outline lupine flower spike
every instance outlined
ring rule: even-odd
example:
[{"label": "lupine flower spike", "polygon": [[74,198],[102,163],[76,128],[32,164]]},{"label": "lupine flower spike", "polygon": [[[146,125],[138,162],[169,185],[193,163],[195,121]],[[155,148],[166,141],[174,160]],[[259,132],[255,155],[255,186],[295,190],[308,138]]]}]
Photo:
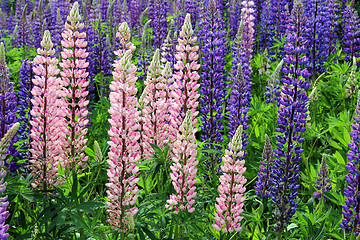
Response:
[{"label": "lupine flower spike", "polygon": [[193,127],[193,118],[191,110],[188,110],[184,120],[179,129],[176,142],[174,144],[174,148],[173,150],[174,156],[172,157],[173,163],[171,167],[172,172],[170,175],[176,194],[172,194],[167,202],[166,208],[173,209],[176,214],[177,214],[181,211],[187,210],[191,214],[195,209],[193,206],[195,202],[194,198],[196,195],[196,186],[194,186],[197,181],[195,177],[197,170],[196,166],[200,163],[196,160],[197,152],[197,145],[195,139],[195,134],[198,130]]},{"label": "lupine flower spike", "polygon": [[138,100],[137,108],[140,114],[139,116],[139,120],[138,122],[140,126],[139,129],[140,129],[139,133],[140,133],[139,141],[140,149],[140,158],[141,160],[144,156],[145,148],[148,144],[146,144],[146,141],[144,136],[145,134],[144,130],[145,116],[144,117],[145,101],[146,95],[144,91],[143,91],[139,99]]},{"label": "lupine flower spike", "polygon": [[201,78],[200,77],[197,71],[201,66],[197,62],[199,57],[197,53],[199,46],[191,46],[197,41],[197,37],[193,37],[194,32],[192,28],[190,16],[188,13],[185,18],[184,24],[180,32],[180,36],[178,39],[178,44],[176,48],[178,52],[175,56],[178,62],[174,65],[175,71],[173,76],[175,83],[171,86],[172,92],[172,96],[174,100],[173,106],[171,110],[172,118],[172,123],[175,130],[180,126],[188,110],[192,111],[193,120],[192,124],[195,125],[197,120],[195,118],[198,114],[197,108],[198,106],[198,99],[200,95],[197,91],[200,86],[197,81]]},{"label": "lupine flower spike", "polygon": [[19,82],[20,88],[18,92],[18,103],[19,107],[18,108],[21,121],[21,125],[19,129],[20,137],[19,137],[22,141],[20,148],[22,150],[19,154],[20,159],[28,161],[30,157],[29,148],[30,148],[29,137],[31,126],[29,123],[31,116],[30,112],[32,108],[31,100],[32,96],[31,91],[33,87],[32,80],[34,75],[33,68],[33,61],[29,61],[28,59],[24,59],[21,64],[19,77],[20,81]]},{"label": "lupine flower spike", "polygon": [[243,175],[246,170],[244,166],[245,162],[243,159],[244,153],[242,143],[242,125],[240,125],[236,131],[229,145],[229,149],[225,149],[225,155],[223,158],[224,163],[221,167],[222,174],[220,178],[220,184],[218,188],[220,194],[218,198],[216,198],[217,203],[215,206],[216,210],[215,217],[215,224],[211,225],[218,231],[229,232],[239,232],[241,229],[240,222],[242,219],[241,213],[243,212],[243,203],[245,200],[244,192],[246,191],[245,184],[247,181]]},{"label": "lupine flower spike", "polygon": [[125,232],[131,216],[137,213],[138,209],[132,206],[136,203],[138,190],[137,183],[139,179],[136,175],[139,170],[137,163],[141,157],[140,153],[140,148],[138,141],[140,134],[138,131],[140,127],[138,123],[139,119],[139,112],[136,108],[137,104],[135,83],[137,79],[135,76],[136,69],[135,65],[131,63],[132,55],[131,50],[127,50],[121,59],[115,61],[113,75],[113,80],[110,86],[111,91],[110,96],[110,101],[111,105],[109,112],[111,117],[109,120],[111,127],[109,131],[110,139],[108,143],[110,147],[108,164],[110,166],[107,172],[110,182],[105,185],[110,188],[107,192],[109,200],[106,204],[109,206],[108,211],[110,215],[109,222],[112,226],[118,228],[118,231]]},{"label": "lupine flower spike", "polygon": [[175,131],[174,126],[171,122],[171,109],[173,105],[173,99],[171,96],[170,87],[173,83],[174,81],[172,68],[170,62],[166,62],[165,66],[162,72],[162,74],[166,88],[165,89],[166,93],[165,98],[165,104],[167,108],[165,119],[167,124],[167,135],[168,141],[170,145],[170,148],[172,148],[172,144],[176,139],[176,129]]},{"label": "lupine flower spike", "polygon": [[[9,75],[10,77],[9,69],[7,66],[6,60],[4,43],[1,43],[0,48],[0,138],[2,138],[11,126],[19,120],[16,117],[16,113],[17,109],[16,107],[17,99],[14,90],[14,83],[10,82]],[[9,146],[8,150],[10,154],[15,158],[18,154],[16,148],[12,145],[19,139],[15,136],[12,141],[12,142]],[[8,163],[11,169],[12,164],[13,163]]]},{"label": "lupine flower spike", "polygon": [[282,59],[281,61],[276,68],[268,81],[268,86],[266,86],[266,90],[267,90],[264,95],[268,98],[264,101],[267,103],[275,103],[273,104],[279,105],[278,100],[279,102],[280,92],[280,72],[282,68],[284,62]]},{"label": "lupine flower spike", "polygon": [[352,138],[351,142],[349,144],[350,149],[348,155],[349,163],[348,161],[347,168],[350,171],[346,179],[348,183],[348,187],[344,190],[344,194],[346,198],[342,213],[343,213],[344,217],[342,221],[341,228],[348,230],[350,232],[354,232],[357,237],[360,232],[360,204],[359,197],[360,173],[359,169],[360,161],[360,90],[358,96],[357,106],[353,118],[356,122],[352,124],[352,130],[350,134]]},{"label": "lupine flower spike", "polygon": [[145,81],[145,86],[144,92],[146,96],[144,100],[145,106],[143,114],[144,118],[144,127],[145,153],[144,151],[145,157],[148,153],[152,153],[152,150],[149,143],[155,144],[161,148],[168,142],[167,133],[167,126],[166,122],[168,119],[167,115],[168,111],[168,103],[166,100],[166,90],[169,86],[166,86],[164,77],[162,76],[162,72],[160,62],[160,52],[158,48],[155,52],[153,59],[149,67],[148,72],[147,78]]},{"label": "lupine flower spike", "polygon": [[355,95],[359,87],[358,80],[357,75],[356,77],[357,71],[357,61],[355,57],[353,57],[353,60],[350,74],[348,78],[347,82],[345,86],[346,97],[352,98],[353,95]]},{"label": "lupine flower spike", "polygon": [[116,36],[120,39],[120,43],[121,45],[119,50],[114,52],[114,54],[121,58],[125,53],[126,51],[130,49],[133,53],[136,49],[135,45],[131,42],[130,43],[131,37],[131,33],[130,28],[129,28],[127,23],[126,22],[122,22],[117,31]]},{"label": "lupine flower spike", "polygon": [[63,51],[61,52],[62,60],[60,64],[62,68],[61,74],[62,78],[63,94],[63,108],[65,115],[65,122],[66,126],[63,133],[64,142],[63,143],[64,151],[63,158],[61,162],[61,167],[71,168],[74,172],[77,167],[82,168],[86,166],[87,157],[84,152],[86,148],[86,144],[87,140],[86,136],[87,130],[86,126],[90,120],[87,119],[88,113],[87,106],[90,102],[85,98],[88,94],[87,88],[90,82],[87,80],[88,74],[86,70],[89,64],[86,60],[88,54],[86,51],[87,41],[85,41],[86,33],[78,31],[84,28],[84,24],[80,23],[81,19],[79,12],[79,6],[78,2],[75,2],[72,8],[65,24],[65,30],[62,34],[63,39],[61,43],[63,47]]},{"label": "lupine flower spike", "polygon": [[[4,193],[5,190],[8,183],[4,182],[4,178],[6,175],[6,170],[2,167],[4,167],[4,163],[7,155],[7,151],[12,140],[12,139],[18,130],[20,125],[19,123],[15,123],[8,131],[0,141],[0,169],[0,194]],[[5,224],[5,220],[9,217],[9,212],[5,210],[9,203],[7,200],[8,196],[5,196],[0,198],[0,239],[7,239],[9,236],[9,234],[5,232],[9,229],[9,225]]]},{"label": "lupine flower spike", "polygon": [[281,99],[279,100],[280,108],[277,121],[279,125],[276,131],[280,134],[276,137],[278,142],[278,148],[275,150],[274,161],[270,183],[271,187],[269,194],[275,207],[273,216],[277,222],[276,228],[280,235],[288,224],[295,213],[295,209],[298,204],[295,199],[298,194],[297,190],[300,186],[297,182],[299,175],[299,164],[301,161],[301,154],[304,150],[301,148],[301,144],[305,139],[300,136],[306,129],[307,106],[308,97],[305,91],[310,87],[306,80],[312,75],[306,69],[308,58],[304,55],[306,52],[306,41],[302,36],[304,32],[304,25],[303,6],[301,0],[296,0],[292,11],[292,15],[289,23],[292,30],[288,34],[286,38],[287,43],[285,47],[287,54],[284,60],[285,65],[283,69],[284,75],[281,81],[283,85]]},{"label": "lupine flower spike", "polygon": [[273,158],[272,160],[273,155],[273,151],[270,139],[266,133],[265,136],[265,143],[262,156],[262,161],[260,161],[259,171],[258,175],[258,179],[256,182],[255,191],[256,189],[256,194],[262,198],[264,198],[268,196],[270,178],[271,174],[271,167],[273,163]]},{"label": "lupine flower spike", "polygon": [[326,161],[326,155],[323,155],[319,173],[318,174],[318,178],[316,179],[316,183],[315,187],[317,190],[317,192],[314,192],[313,197],[316,198],[324,197],[326,200],[327,198],[324,194],[324,192],[330,192],[330,191],[332,188],[331,179],[329,176],[329,174]]},{"label": "lupine flower spike", "polygon": [[205,142],[204,147],[206,149],[211,149],[219,152],[218,154],[210,153],[204,153],[208,160],[204,162],[213,176],[218,170],[221,159],[220,153],[223,147],[217,145],[222,142],[223,138],[220,132],[224,129],[222,120],[223,118],[223,101],[226,95],[225,86],[226,77],[224,68],[226,64],[224,57],[226,49],[224,25],[223,21],[220,15],[220,10],[216,8],[216,4],[214,0],[210,0],[207,10],[204,14],[204,20],[199,23],[201,29],[199,33],[201,45],[200,49],[202,54],[201,59],[203,60],[200,87],[201,85],[200,93],[202,93],[200,110],[201,116],[201,129],[202,131],[201,140]]},{"label": "lupine flower spike", "polygon": [[59,97],[61,93],[60,87],[61,79],[56,77],[59,73],[58,65],[58,60],[54,57],[55,53],[51,39],[50,31],[45,31],[43,40],[41,42],[41,48],[38,48],[37,52],[39,55],[35,57],[33,69],[35,76],[32,80],[34,86],[31,92],[33,96],[31,102],[33,107],[30,113],[32,117],[30,121],[31,127],[30,139],[32,139],[30,151],[32,155],[30,162],[34,180],[32,184],[33,188],[38,187],[43,190],[50,189],[52,184],[56,186],[61,183],[57,178],[58,167],[59,163],[59,155],[62,151],[61,145],[62,139],[59,139],[59,134],[62,130],[63,123],[61,119],[62,113],[59,108],[61,101]]}]

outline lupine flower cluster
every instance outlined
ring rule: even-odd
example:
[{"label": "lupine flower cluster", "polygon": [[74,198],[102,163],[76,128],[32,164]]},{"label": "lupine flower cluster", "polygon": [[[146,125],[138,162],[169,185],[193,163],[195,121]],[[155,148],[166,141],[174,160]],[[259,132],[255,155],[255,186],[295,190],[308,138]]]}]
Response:
[{"label": "lupine flower cluster", "polygon": [[316,198],[324,197],[326,200],[327,198],[324,194],[324,192],[330,192],[331,188],[332,190],[331,177],[330,179],[326,161],[326,157],[327,156],[323,155],[322,160],[320,167],[320,170],[318,174],[318,178],[316,179],[316,183],[315,187],[317,190],[317,192],[314,192],[313,196]]},{"label": "lupine flower cluster", "polygon": [[358,83],[357,85],[358,79],[356,75],[357,73],[357,61],[355,57],[353,57],[353,59],[350,73],[347,81],[345,87],[346,97],[348,97],[352,98],[353,95],[355,95],[359,87]]},{"label": "lupine flower cluster", "polygon": [[231,1],[232,4],[230,4],[229,13],[229,27],[230,27],[229,31],[229,35],[232,37],[234,37],[236,35],[241,16],[241,4],[237,1]]},{"label": "lupine flower cluster", "polygon": [[262,156],[262,161],[260,161],[259,171],[258,175],[258,179],[256,182],[255,191],[256,189],[256,194],[260,196],[262,198],[268,197],[268,193],[270,188],[270,180],[272,171],[273,159],[273,151],[270,139],[266,133],[265,136],[265,143]]},{"label": "lupine flower cluster", "polygon": [[281,91],[283,95],[279,100],[280,108],[277,121],[279,125],[275,130],[280,134],[276,137],[278,148],[275,150],[274,163],[270,182],[271,186],[270,193],[270,197],[275,208],[274,217],[277,222],[276,229],[281,232],[287,225],[294,214],[297,203],[294,201],[298,193],[299,184],[296,182],[299,177],[299,164],[301,160],[301,154],[304,150],[301,147],[301,143],[305,140],[300,136],[306,129],[306,117],[308,96],[305,91],[310,87],[306,80],[311,76],[305,67],[308,62],[306,55],[306,41],[302,35],[304,31],[304,23],[303,6],[301,2],[296,1],[293,7],[290,23],[292,31],[287,34],[285,49],[287,53],[284,59],[285,66],[283,70],[284,76],[280,82],[284,85]]},{"label": "lupine flower cluster", "polygon": [[281,91],[280,90],[280,72],[282,68],[284,61],[283,59],[278,65],[276,68],[268,81],[268,86],[266,86],[266,90],[265,95],[267,97],[265,101],[267,103],[276,103],[279,107],[279,100]]},{"label": "lupine flower cluster", "polygon": [[87,78],[89,73],[86,70],[89,64],[86,60],[88,54],[86,50],[87,42],[85,40],[86,32],[78,32],[84,28],[84,24],[80,22],[81,18],[79,11],[79,4],[75,2],[65,24],[65,30],[62,34],[63,39],[61,42],[63,49],[61,53],[62,59],[60,65],[62,68],[61,74],[62,78],[61,84],[62,88],[62,103],[64,118],[64,126],[61,138],[63,139],[62,144],[64,151],[61,162],[62,167],[66,167],[75,171],[77,167],[82,168],[86,166],[87,157],[84,152],[87,140],[86,136],[87,130],[86,126],[88,122],[87,116],[88,114],[87,106],[90,102],[85,98],[88,94],[87,88],[89,84]]},{"label": "lupine flower cluster", "polygon": [[197,41],[197,37],[192,36],[194,32],[192,28],[190,16],[188,13],[185,18],[184,24],[180,32],[180,36],[178,39],[178,44],[176,48],[178,52],[175,56],[177,62],[174,66],[175,70],[176,70],[173,76],[175,82],[171,86],[171,93],[174,100],[172,110],[171,108],[172,119],[172,123],[175,133],[181,124],[188,110],[192,110],[193,121],[193,125],[195,125],[196,119],[195,118],[198,114],[197,108],[199,103],[197,101],[200,96],[197,91],[200,86],[197,82],[200,78],[200,77],[197,71],[201,66],[197,62],[199,56],[197,53],[199,46],[191,46]]},{"label": "lupine flower cluster", "polygon": [[346,196],[345,202],[342,213],[343,213],[344,217],[340,226],[344,229],[350,232],[354,232],[357,237],[360,232],[360,205],[358,189],[360,184],[359,179],[360,173],[359,169],[360,159],[360,90],[358,93],[358,99],[354,117],[355,123],[352,123],[352,130],[350,134],[352,138],[351,142],[349,144],[350,149],[347,155],[349,161],[346,167],[350,171],[346,179],[349,185],[344,191],[344,195]]},{"label": "lupine flower cluster", "polygon": [[61,102],[61,92],[60,87],[61,79],[56,77],[59,73],[58,65],[58,60],[53,56],[55,52],[49,31],[45,31],[43,40],[41,42],[41,47],[37,51],[38,55],[34,60],[35,65],[33,69],[35,76],[32,80],[33,86],[31,93],[33,97],[31,100],[33,107],[30,113],[32,117],[30,123],[32,127],[30,137],[32,139],[30,151],[32,155],[30,162],[34,179],[32,185],[34,188],[38,187],[43,190],[50,189],[52,185],[56,186],[62,183],[58,180],[57,175],[59,164],[59,156],[62,152],[61,144],[63,140],[60,138],[60,134],[63,130],[62,111],[60,110]]},{"label": "lupine flower cluster", "polygon": [[231,89],[232,89],[230,98],[230,102],[228,106],[229,112],[229,132],[228,137],[232,137],[236,130],[235,127],[241,125],[243,126],[243,141],[242,146],[245,148],[249,143],[245,141],[248,136],[245,130],[249,129],[247,124],[248,118],[247,114],[249,107],[249,95],[251,94],[249,91],[249,86],[246,81],[244,77],[243,69],[241,64],[238,64],[236,75],[231,85]]},{"label": "lupine flower cluster", "polygon": [[[4,193],[6,189],[7,184],[8,183],[4,182],[4,178],[6,175],[6,170],[3,169],[5,162],[9,146],[11,143],[12,139],[18,130],[20,125],[19,123],[15,123],[0,140],[0,180],[0,193]],[[5,224],[5,220],[9,217],[9,213],[6,209],[6,207],[10,204],[7,200],[8,196],[4,196],[0,197],[0,239],[7,239],[9,236],[9,234],[5,232],[9,229],[9,225]]]},{"label": "lupine flower cluster", "polygon": [[109,120],[111,127],[109,131],[110,139],[108,143],[110,145],[109,160],[107,161],[110,167],[107,174],[110,182],[105,185],[110,188],[107,192],[109,200],[106,204],[109,206],[108,211],[110,214],[109,223],[125,233],[129,220],[129,216],[134,214],[138,211],[136,207],[131,207],[136,203],[138,188],[136,183],[140,180],[135,176],[139,170],[136,163],[140,158],[138,140],[140,136],[138,123],[139,113],[136,108],[137,104],[136,96],[137,90],[135,86],[136,78],[135,76],[136,68],[132,61],[132,55],[131,50],[127,50],[121,59],[116,61],[114,65],[113,80],[110,86],[111,91],[110,96],[111,107],[109,111],[111,118]]},{"label": "lupine flower cluster", "polygon": [[169,168],[173,171],[170,175],[176,194],[172,194],[167,202],[166,207],[172,209],[177,214],[181,211],[187,210],[191,214],[195,209],[193,206],[195,202],[194,198],[197,193],[194,185],[198,180],[194,178],[197,172],[196,166],[200,163],[196,160],[197,152],[197,145],[195,141],[195,134],[198,130],[193,125],[194,122],[191,110],[188,110],[183,122],[179,129],[176,142],[174,144],[174,150],[173,148],[174,157],[172,158],[173,162],[172,166]]},{"label": "lupine flower cluster", "polygon": [[168,86],[166,86],[165,81],[162,75],[160,60],[160,52],[158,48],[155,52],[153,59],[149,67],[148,72],[147,78],[145,81],[145,87],[144,92],[146,95],[145,100],[144,98],[145,107],[143,111],[144,121],[144,142],[145,154],[153,152],[149,144],[152,143],[162,148],[168,141],[167,135],[168,107],[168,102],[166,102],[166,93]]},{"label": "lupine flower cluster", "polygon": [[241,55],[241,60],[243,64],[247,64],[247,69],[248,67],[251,71],[250,60],[251,59],[253,50],[253,46],[255,39],[255,29],[256,13],[254,1],[250,0],[243,0],[242,2],[242,6],[241,13],[243,17],[242,20],[243,20],[242,39],[242,49],[243,51]]},{"label": "lupine flower cluster", "polygon": [[32,97],[31,90],[33,87],[32,79],[34,75],[33,68],[33,62],[27,59],[23,59],[20,69],[20,73],[19,77],[20,79],[19,84],[21,88],[19,89],[18,94],[18,108],[20,116],[21,122],[22,123],[19,129],[20,134],[19,139],[24,140],[20,148],[22,150],[19,154],[20,159],[29,160],[30,155],[28,151],[30,146],[29,145],[30,123],[29,125],[30,115],[30,109],[32,109],[31,99]]},{"label": "lupine flower cluster", "polygon": [[352,3],[347,5],[346,6],[343,15],[344,20],[342,24],[343,24],[343,33],[342,33],[344,37],[342,42],[344,51],[345,52],[347,53],[347,57],[346,55],[344,59],[346,61],[352,62],[353,57],[359,57],[360,43],[360,33],[358,30],[360,22],[359,17],[354,5]]},{"label": "lupine flower cluster", "polygon": [[[7,66],[5,55],[5,50],[4,43],[1,43],[0,48],[0,137],[2,138],[12,125],[18,121],[16,116],[17,106],[16,108],[17,100],[14,90],[14,83],[10,82],[9,75],[9,70]],[[16,148],[12,145],[19,139],[15,136],[9,146],[8,151],[13,157],[16,157],[18,154]],[[12,170],[16,170],[16,162],[10,162],[12,163],[7,163]]]},{"label": "lupine flower cluster", "polygon": [[228,106],[229,114],[229,138],[232,138],[239,125],[242,125],[244,130],[243,137],[243,145],[244,150],[248,144],[245,139],[249,136],[245,132],[248,128],[246,123],[248,120],[247,114],[251,99],[251,83],[250,79],[251,69],[250,62],[252,55],[252,47],[254,42],[255,36],[254,22],[255,18],[254,2],[250,0],[244,0],[242,3],[242,7],[241,12],[243,16],[238,29],[233,53],[234,59],[232,60],[233,68],[232,91]]},{"label": "lupine flower cluster", "polygon": [[167,30],[168,26],[167,21],[167,13],[169,12],[168,1],[164,0],[154,0],[149,3],[151,3],[149,11],[151,12],[151,14],[148,18],[152,20],[150,24],[153,30],[153,36],[154,44],[155,49],[161,49],[161,47],[167,35]]},{"label": "lupine flower cluster", "polygon": [[273,41],[272,38],[275,35],[273,23],[274,23],[274,19],[275,14],[272,14],[271,10],[272,4],[273,1],[269,0],[265,0],[263,6],[262,11],[260,24],[263,31],[261,31],[260,38],[261,36],[260,44],[261,50],[267,49],[267,48],[271,47]]},{"label": "lupine flower cluster", "polygon": [[229,145],[229,149],[225,149],[225,154],[223,158],[224,163],[221,167],[222,174],[220,178],[220,184],[218,188],[220,194],[218,198],[216,198],[217,204],[215,204],[216,209],[215,218],[215,224],[211,225],[218,231],[229,232],[239,232],[241,229],[240,222],[242,219],[241,213],[243,212],[243,202],[246,200],[244,195],[246,189],[244,185],[245,185],[247,181],[242,174],[246,171],[245,164],[245,160],[243,160],[244,153],[242,143],[242,126],[240,125],[234,135]]},{"label": "lupine flower cluster", "polygon": [[333,36],[336,34],[337,26],[337,20],[338,18],[334,9],[334,1],[326,0],[311,0],[306,3],[305,8],[305,14],[309,20],[307,21],[306,25],[308,30],[306,34],[306,38],[311,47],[308,55],[310,63],[309,69],[312,73],[314,81],[315,80],[316,74],[321,73],[325,70],[323,66],[328,59],[329,55],[332,53],[336,43],[336,37]]},{"label": "lupine flower cluster", "polygon": [[[223,118],[223,101],[225,97],[225,83],[226,79],[224,67],[225,67],[226,63],[223,57],[226,51],[225,38],[226,34],[224,30],[223,21],[220,16],[219,9],[217,9],[214,0],[210,0],[207,10],[204,14],[204,20],[198,25],[201,29],[199,33],[201,46],[200,50],[202,54],[201,77],[202,81],[200,84],[201,88],[199,92],[203,95],[200,99],[201,105],[200,109],[201,117],[201,129],[202,131],[201,140],[205,142],[205,148],[221,151],[221,147],[214,145],[224,141],[221,132],[224,128],[224,127],[221,121]],[[217,166],[221,161],[220,154],[205,154],[210,158],[206,163],[211,171],[212,172],[216,170]]]}]

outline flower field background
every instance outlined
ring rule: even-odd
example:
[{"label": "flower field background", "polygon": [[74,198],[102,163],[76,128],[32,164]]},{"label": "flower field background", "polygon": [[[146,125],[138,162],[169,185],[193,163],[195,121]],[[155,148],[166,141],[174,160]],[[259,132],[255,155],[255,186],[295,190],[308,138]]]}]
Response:
[{"label": "flower field background", "polygon": [[78,2],[62,0],[0,0],[0,239],[88,239],[92,240],[139,239],[259,239],[360,239],[360,102],[359,77],[360,23],[358,13],[360,7],[356,1],[336,0],[127,0],[83,0]]}]

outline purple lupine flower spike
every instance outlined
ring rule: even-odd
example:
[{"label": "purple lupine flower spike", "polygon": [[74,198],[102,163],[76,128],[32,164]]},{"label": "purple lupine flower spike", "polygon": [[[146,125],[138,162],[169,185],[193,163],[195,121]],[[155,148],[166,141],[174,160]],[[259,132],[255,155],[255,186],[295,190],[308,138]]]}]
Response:
[{"label": "purple lupine flower spike", "polygon": [[278,148],[274,150],[275,154],[270,183],[271,187],[269,192],[269,196],[272,200],[275,210],[273,216],[277,222],[276,227],[279,234],[285,229],[294,214],[297,204],[294,200],[298,194],[297,190],[300,186],[297,182],[299,175],[299,164],[301,161],[301,154],[304,150],[301,148],[301,144],[305,139],[300,136],[306,129],[307,106],[308,97],[305,91],[310,87],[306,80],[311,76],[306,68],[308,61],[306,56],[307,48],[306,41],[303,36],[304,30],[304,25],[303,6],[301,1],[295,1],[289,24],[291,29],[286,38],[287,43],[284,48],[287,53],[284,59],[285,66],[283,69],[284,75],[281,81],[283,85],[281,92],[282,95],[279,101],[280,107],[277,121],[279,125],[276,131],[280,134],[276,137]]},{"label": "purple lupine flower spike", "polygon": [[350,149],[348,155],[349,163],[348,161],[347,168],[350,171],[346,179],[348,183],[348,187],[344,190],[344,194],[346,198],[342,213],[343,213],[344,217],[342,220],[341,228],[349,231],[350,232],[354,232],[357,237],[360,231],[360,197],[359,193],[360,183],[360,173],[359,169],[360,161],[360,90],[358,96],[357,106],[353,118],[356,122],[352,124],[352,130],[350,134],[352,138],[351,142],[349,144]]},{"label": "purple lupine flower spike", "polygon": [[[229,138],[232,138],[239,125],[243,125],[243,151],[248,144],[246,141],[247,136],[246,131],[248,128],[247,122],[248,120],[247,113],[250,106],[251,98],[251,83],[250,79],[251,69],[250,62],[252,55],[252,49],[254,41],[254,35],[255,31],[254,26],[254,2],[251,0],[243,0],[241,12],[243,17],[239,25],[237,36],[234,42],[232,55],[234,58],[232,61],[233,65],[232,94],[228,105],[229,115]],[[246,151],[244,155],[246,157]]]},{"label": "purple lupine flower spike", "polygon": [[141,37],[141,45],[139,51],[137,66],[138,67],[137,72],[140,72],[138,79],[139,82],[143,83],[145,79],[143,78],[145,77],[148,70],[148,66],[150,65],[150,59],[149,59],[152,53],[152,51],[151,53],[152,48],[149,49],[147,46],[148,42],[148,32],[147,32],[149,24],[150,24],[151,20],[149,20],[144,25]]},{"label": "purple lupine flower spike", "polygon": [[204,15],[203,21],[199,23],[200,31],[200,50],[202,54],[201,59],[201,79],[202,79],[200,92],[202,96],[200,100],[202,104],[200,108],[201,118],[201,129],[202,131],[201,140],[205,142],[204,149],[211,149],[219,151],[219,154],[205,153],[205,156],[210,158],[205,163],[209,169],[213,174],[219,166],[218,165],[221,161],[220,151],[223,147],[215,145],[222,142],[223,138],[221,132],[224,128],[222,124],[223,100],[225,97],[225,84],[226,79],[224,67],[225,67],[226,63],[223,57],[226,49],[225,37],[226,33],[223,26],[223,21],[214,0],[210,0],[207,10]]},{"label": "purple lupine flower spike", "polygon": [[[17,122],[16,114],[17,108],[16,109],[17,99],[14,90],[14,83],[9,81],[9,70],[6,63],[5,54],[5,50],[4,43],[1,43],[0,48],[0,138],[2,138],[8,130],[13,124]],[[13,145],[18,139],[17,137],[14,137],[8,149],[8,153],[14,157],[18,157],[18,153],[16,149]],[[10,167],[13,163],[10,163]]]},{"label": "purple lupine flower spike", "polygon": [[151,20],[150,24],[153,31],[153,45],[154,49],[161,49],[161,47],[167,35],[167,26],[168,28],[167,19],[167,15],[169,11],[168,1],[164,0],[155,0],[153,4],[151,5],[149,10],[152,14],[151,15]]},{"label": "purple lupine flower spike", "polygon": [[259,171],[258,175],[258,179],[256,182],[255,191],[256,189],[256,194],[262,198],[264,198],[268,197],[269,186],[270,182],[271,167],[273,163],[273,151],[270,139],[266,133],[265,135],[265,143],[262,156],[262,161],[260,161]]},{"label": "purple lupine flower spike", "polygon": [[318,178],[317,176],[315,188],[317,189],[317,192],[314,192],[313,197],[315,198],[319,198],[324,197],[324,199],[328,199],[324,194],[324,192],[330,192],[330,191],[332,188],[331,179],[329,176],[329,174],[326,161],[326,157],[327,156],[323,155],[319,173],[318,174]]},{"label": "purple lupine flower spike", "polygon": [[229,31],[229,35],[232,37],[234,37],[236,35],[239,21],[240,21],[241,15],[241,6],[239,2],[239,1],[232,0],[230,6],[230,11],[229,9],[230,14],[229,19],[229,27],[230,27]]},{"label": "purple lupine flower spike", "polygon": [[312,73],[313,81],[315,81],[316,75],[325,71],[324,64],[328,59],[331,52],[334,47],[334,34],[336,38],[337,18],[335,11],[334,13],[336,7],[334,1],[335,0],[312,0],[306,2],[305,13],[308,20],[306,24],[308,30],[306,37],[311,48],[310,54],[308,55],[310,64],[309,69]]},{"label": "purple lupine flower spike", "polygon": [[32,105],[30,100],[32,99],[31,89],[33,88],[32,79],[34,75],[33,70],[33,62],[27,59],[24,59],[20,68],[19,82],[20,88],[18,92],[18,108],[21,121],[21,125],[19,129],[20,136],[19,137],[22,141],[20,148],[22,151],[19,152],[20,159],[25,160],[29,160],[30,155],[28,151],[29,147],[29,143],[30,123],[29,125],[30,110],[32,109]]},{"label": "purple lupine flower spike", "polygon": [[264,95],[268,98],[264,101],[267,103],[277,103],[275,104],[279,106],[279,103],[278,103],[280,96],[280,72],[282,68],[284,61],[282,60],[278,65],[276,68],[268,81],[268,86],[266,86],[266,90],[267,90]]},{"label": "purple lupine flower spike", "polygon": [[18,24],[18,30],[19,28],[18,35],[19,41],[16,42],[18,48],[19,47],[23,47],[25,53],[27,47],[30,45],[29,28],[27,19],[26,15],[27,5],[25,5],[23,9],[23,10],[20,21]]},{"label": "purple lupine flower spike", "polygon": [[[238,64],[236,75],[231,84],[231,89],[232,89],[229,102],[227,108],[229,112],[229,133],[228,135],[231,139],[235,133],[238,126],[242,125],[244,130],[248,129],[249,127],[247,123],[249,119],[247,114],[249,107],[249,98],[250,92],[246,81],[244,75],[241,64]],[[243,145],[244,150],[249,143],[245,141],[248,137],[247,133],[243,130],[243,142],[242,147]],[[246,156],[246,151],[243,155]]]},{"label": "purple lupine flower spike", "polygon": [[[7,184],[8,183],[4,182],[4,177],[6,176],[6,172],[3,167],[7,156],[7,150],[9,147],[11,143],[14,136],[18,130],[20,125],[19,123],[15,123],[0,140],[0,180],[0,194],[4,193],[6,189]],[[7,196],[3,196],[5,197],[0,197],[0,239],[7,239],[9,236],[9,234],[5,232],[8,230],[9,226],[8,224],[5,224],[5,220],[9,217],[9,213],[6,209],[6,207],[10,204],[7,200]]]},{"label": "purple lupine flower spike", "polygon": [[344,59],[344,61],[352,62],[353,57],[359,57],[360,55],[359,53],[360,49],[360,31],[358,30],[360,26],[360,23],[358,13],[353,3],[350,4],[345,7],[343,14],[343,27],[342,25],[343,30],[342,34],[343,36],[343,40],[342,44],[344,52],[347,54]]},{"label": "purple lupine flower spike", "polygon": [[259,43],[260,47],[260,52],[265,51],[263,50],[267,49],[272,46],[272,38],[274,35],[273,28],[272,14],[271,7],[272,1],[270,0],[266,0],[264,3],[262,10],[260,25],[261,26],[260,39]]}]

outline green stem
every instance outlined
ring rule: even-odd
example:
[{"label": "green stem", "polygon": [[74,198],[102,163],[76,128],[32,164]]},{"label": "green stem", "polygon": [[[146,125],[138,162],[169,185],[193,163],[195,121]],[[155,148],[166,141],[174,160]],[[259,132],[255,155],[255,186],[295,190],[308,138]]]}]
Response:
[{"label": "green stem", "polygon": [[145,194],[145,198],[148,194],[148,191],[146,186],[145,177],[145,173],[143,173],[142,178],[142,180],[144,188]]},{"label": "green stem", "polygon": [[[43,201],[43,209],[45,209],[47,204],[47,200],[45,198]],[[45,225],[45,233],[48,233],[48,223],[46,220]]]},{"label": "green stem", "polygon": [[173,232],[174,228],[173,224],[170,228],[169,234],[169,238],[172,239]]},{"label": "green stem", "polygon": [[307,158],[305,164],[306,162],[306,168],[308,177],[309,185],[309,190],[311,197],[313,193],[311,185],[311,177],[309,165],[309,159],[316,143],[318,139],[319,138],[316,138],[313,144],[310,152]]},{"label": "green stem", "polygon": [[[95,179],[94,178],[95,175],[93,175],[93,176],[91,180],[90,182],[89,180],[89,184],[91,184],[95,182],[96,182],[96,181],[98,178],[100,171],[100,165],[97,166],[97,171]],[[87,201],[89,201],[89,200],[94,188],[94,184],[93,184],[90,191],[88,195],[88,197]]]},{"label": "green stem", "polygon": [[273,136],[276,128],[276,120],[277,122],[276,113],[276,104],[274,100],[273,103],[273,125],[272,134]]},{"label": "green stem", "polygon": [[258,226],[258,224],[257,222],[254,228],[253,226],[251,237],[251,239],[253,239],[256,227]]},{"label": "green stem", "polygon": [[177,240],[178,239],[179,231],[179,227],[181,226],[178,225],[176,226],[175,227],[175,234],[174,239]]},{"label": "green stem", "polygon": [[[13,221],[15,214],[11,214],[11,217],[9,222],[9,226],[13,226]],[[14,210],[13,213],[17,213],[17,211],[19,207],[18,201],[16,201],[16,205]]]}]

